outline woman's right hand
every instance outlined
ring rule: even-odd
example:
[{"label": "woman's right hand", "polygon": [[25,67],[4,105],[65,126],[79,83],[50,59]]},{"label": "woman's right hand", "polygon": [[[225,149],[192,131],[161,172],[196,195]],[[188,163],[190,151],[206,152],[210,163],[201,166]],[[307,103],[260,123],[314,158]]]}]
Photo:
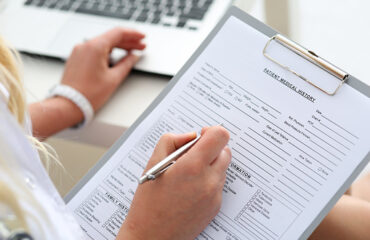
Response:
[{"label": "woman's right hand", "polygon": [[[208,225],[218,212],[221,206],[223,186],[226,178],[226,171],[231,159],[231,151],[226,145],[229,139],[229,133],[221,126],[215,126],[203,130],[201,139],[187,152],[183,155],[165,172],[155,180],[139,185],[136,192],[127,217],[116,239],[149,239],[172,240],[193,239]],[[178,135],[166,134],[160,139],[148,164],[146,171],[158,162],[186,143],[195,138],[195,133]]]}]

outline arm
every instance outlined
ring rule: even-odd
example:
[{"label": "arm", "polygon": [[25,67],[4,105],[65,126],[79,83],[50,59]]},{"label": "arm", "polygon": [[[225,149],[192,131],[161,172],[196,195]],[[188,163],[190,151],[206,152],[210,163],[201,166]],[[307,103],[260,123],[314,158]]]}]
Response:
[{"label": "arm", "polygon": [[[132,50],[142,50],[146,47],[141,41],[144,37],[144,35],[135,31],[120,28],[116,28],[102,35],[76,46],[66,64],[62,80],[62,84],[69,85],[84,95],[90,102],[95,112],[103,106],[119,85],[126,77],[134,65],[138,61],[138,57],[130,52]],[[76,105],[67,99],[60,97],[55,97],[37,103],[31,104],[29,109],[33,126],[33,132],[35,137],[41,138],[46,138],[66,128],[71,127],[83,121],[82,113]],[[108,63],[110,53],[113,48],[121,48],[128,51],[127,56],[120,61],[115,66],[110,67]]]},{"label": "arm", "polygon": [[370,235],[370,202],[352,196],[344,195],[325,218],[319,226],[311,236],[310,239],[314,240],[321,239],[351,240],[354,239],[369,239]]},{"label": "arm", "polygon": [[368,239],[370,235],[370,173],[368,175],[356,181],[342,198],[338,202],[312,235],[310,239],[362,239]]}]

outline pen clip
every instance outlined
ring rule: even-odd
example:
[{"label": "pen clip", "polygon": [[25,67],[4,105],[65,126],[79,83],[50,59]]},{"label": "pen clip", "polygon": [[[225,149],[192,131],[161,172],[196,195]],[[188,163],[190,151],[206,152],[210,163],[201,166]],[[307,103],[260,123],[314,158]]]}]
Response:
[{"label": "pen clip", "polygon": [[139,179],[139,183],[141,184],[147,181],[154,180],[160,175],[164,172],[171,166],[176,162],[174,161],[170,162],[169,164],[159,171],[152,174],[146,174]]},{"label": "pen clip", "polygon": [[154,175],[154,179],[151,180],[153,180],[164,172],[177,161],[173,161],[171,162],[164,168],[158,172]]},{"label": "pen clip", "polygon": [[155,165],[150,169],[140,178],[139,179],[139,184],[141,184],[147,181],[156,179],[157,177],[165,171],[171,166],[175,163],[175,159],[176,159],[180,156],[186,151],[194,144],[198,141],[201,135],[199,135],[194,139],[178,149],[177,150]]}]

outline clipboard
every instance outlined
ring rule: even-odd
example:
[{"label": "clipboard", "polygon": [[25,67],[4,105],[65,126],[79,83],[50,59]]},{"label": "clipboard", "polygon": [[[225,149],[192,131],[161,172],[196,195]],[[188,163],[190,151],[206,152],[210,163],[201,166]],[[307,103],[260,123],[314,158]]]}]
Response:
[{"label": "clipboard", "polygon": [[[140,124],[166,96],[179,80],[212,40],[228,19],[233,16],[257,30],[271,39],[266,44],[264,51],[260,53],[266,55],[264,56],[287,70],[292,72],[308,83],[318,88],[323,92],[334,97],[336,93],[344,83],[348,85],[364,95],[370,98],[370,87],[332,64],[320,58],[315,53],[304,48],[282,36],[276,31],[262,23],[236,7],[231,7],[222,19],[213,30],[196,51],[181,69],[173,78],[162,92],[135,122],[116,142],[102,158],[63,199],[68,203],[93,176],[97,173],[99,169],[103,167],[126,140]],[[310,83],[310,80],[296,72],[288,66],[283,63],[277,61],[266,54],[265,50],[268,48],[271,41],[277,41],[286,47],[308,60],[308,64],[315,64],[327,71],[338,78],[338,86],[334,92],[330,92],[323,89],[318,85]],[[327,214],[338,200],[344,193],[367,164],[370,160],[370,151],[347,180],[339,189],[334,196],[320,213],[298,239],[307,239],[313,231]]]}]

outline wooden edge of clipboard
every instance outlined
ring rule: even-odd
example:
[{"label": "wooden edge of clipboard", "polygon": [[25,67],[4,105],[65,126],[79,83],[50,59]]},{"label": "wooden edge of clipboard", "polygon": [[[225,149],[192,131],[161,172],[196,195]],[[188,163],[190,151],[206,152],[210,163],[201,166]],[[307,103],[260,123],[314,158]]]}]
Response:
[{"label": "wooden edge of clipboard", "polygon": [[[174,77],[170,80],[168,84],[150,105],[131,126],[124,133],[103,156],[72,189],[64,198],[64,200],[67,204],[80,190],[98,171],[113,155],[139,125],[154,109],[165,97],[176,84],[182,76],[204,50],[219,31],[227,20],[232,16],[237,18],[261,32],[269,37],[275,36],[278,32],[238,8],[234,6],[231,6],[224,16],[202,43],[195,52]],[[347,180],[340,188],[335,195],[305,231],[299,239],[307,239],[313,231],[319,224],[349,187],[358,175],[365,167],[370,160],[370,151]],[[345,83],[370,98],[370,87],[353,76],[349,75],[348,79]]]}]

